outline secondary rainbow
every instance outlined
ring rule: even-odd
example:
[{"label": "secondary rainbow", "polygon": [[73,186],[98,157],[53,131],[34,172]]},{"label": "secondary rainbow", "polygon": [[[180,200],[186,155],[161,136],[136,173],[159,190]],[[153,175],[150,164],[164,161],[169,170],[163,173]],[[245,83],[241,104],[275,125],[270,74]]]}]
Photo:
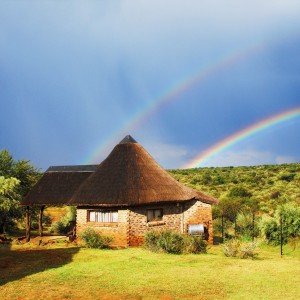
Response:
[{"label": "secondary rainbow", "polygon": [[256,45],[225,54],[215,61],[210,63],[194,72],[182,78],[167,88],[145,106],[130,117],[130,119],[123,122],[113,131],[99,144],[95,148],[95,149],[84,161],[84,163],[91,163],[98,162],[100,154],[109,149],[124,135],[133,133],[136,128],[137,128],[154,114],[162,109],[163,107],[179,98],[179,96],[192,87],[213,75],[223,70],[244,60],[250,56],[261,51],[266,47],[261,43]]},{"label": "secondary rainbow", "polygon": [[300,106],[297,107],[271,116],[270,116],[235,133],[218,142],[208,149],[203,151],[181,167],[186,168],[192,168],[199,167],[212,158],[236,144],[260,132],[268,129],[281,123],[286,122],[292,119],[296,118],[300,116]]}]

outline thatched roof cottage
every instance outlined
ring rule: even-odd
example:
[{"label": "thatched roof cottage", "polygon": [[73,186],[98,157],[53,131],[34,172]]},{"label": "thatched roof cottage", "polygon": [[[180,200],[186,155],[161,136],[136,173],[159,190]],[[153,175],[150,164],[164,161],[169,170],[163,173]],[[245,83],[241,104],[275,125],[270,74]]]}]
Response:
[{"label": "thatched roof cottage", "polygon": [[212,244],[213,234],[211,204],[217,204],[217,200],[199,191],[185,186],[178,182],[157,163],[143,147],[130,136],[126,136],[112,151],[108,157],[97,166],[92,165],[84,166],[50,167],[24,200],[22,204],[28,206],[33,205],[37,206],[70,205],[77,207],[76,231],[78,235],[88,227],[91,227],[105,235],[113,236],[115,245],[122,246],[136,246],[140,245],[146,232],[152,229],[156,230],[171,229],[183,233],[187,233],[194,228],[202,229],[206,238]]}]

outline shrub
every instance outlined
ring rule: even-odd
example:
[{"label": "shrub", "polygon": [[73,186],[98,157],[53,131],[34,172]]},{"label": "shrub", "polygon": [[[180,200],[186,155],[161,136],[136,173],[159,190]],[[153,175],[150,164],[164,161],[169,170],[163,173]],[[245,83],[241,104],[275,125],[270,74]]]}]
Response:
[{"label": "shrub", "polygon": [[70,227],[69,223],[62,219],[58,221],[51,226],[50,231],[52,233],[64,235],[68,233],[70,231]]},{"label": "shrub", "polygon": [[95,230],[91,228],[87,228],[81,235],[80,238],[84,241],[87,248],[97,248],[99,249],[110,248],[110,244],[112,241],[113,240],[112,237],[107,236],[103,236],[95,231]]},{"label": "shrub", "polygon": [[184,236],[184,253],[188,253],[187,254],[191,253],[195,254],[206,253],[207,251],[207,242],[204,240],[203,240],[201,236],[197,236],[188,235]]},{"label": "shrub", "polygon": [[235,197],[239,197],[244,198],[251,197],[252,195],[252,193],[248,191],[248,190],[241,186],[236,186],[238,187],[233,187],[229,192],[229,197],[233,198]]},{"label": "shrub", "polygon": [[241,244],[241,242],[237,239],[232,239],[228,241],[223,245],[223,253],[228,257],[237,257],[240,250]]},{"label": "shrub", "polygon": [[268,216],[263,216],[261,221],[259,224],[260,229],[265,239],[270,243],[274,245],[278,245],[280,242],[280,228],[278,223],[279,223],[275,218]]},{"label": "shrub", "polygon": [[167,230],[158,232],[154,231],[150,231],[146,233],[144,241],[144,246],[148,249],[155,252],[162,252],[175,254],[179,254],[186,253],[184,254],[193,253],[206,253],[207,243],[201,237],[197,236],[183,235],[178,233],[174,231]]},{"label": "shrub", "polygon": [[[253,231],[253,215],[251,212],[244,210],[237,215],[236,221],[237,231],[242,238],[246,240],[250,240],[252,239]],[[259,223],[260,218],[259,216],[255,216],[254,223],[254,237],[257,237],[259,234],[258,221]]]},{"label": "shrub", "polygon": [[159,232],[158,232],[151,230],[152,231],[148,231],[145,235],[144,242],[144,246],[148,249],[154,252],[158,252],[159,250],[158,240],[159,236]]},{"label": "shrub", "polygon": [[297,175],[294,173],[285,173],[279,176],[280,181],[281,180],[289,182],[293,181],[295,176]]},{"label": "shrub", "polygon": [[263,235],[267,239],[269,243],[276,245],[280,245],[280,217],[281,215],[283,230],[283,242],[285,245],[288,241],[288,239],[296,238],[300,238],[300,207],[292,203],[287,203],[278,207],[275,212],[274,217],[270,217],[268,216],[263,218],[259,225]]},{"label": "shrub", "polygon": [[254,251],[256,250],[258,245],[256,243],[250,242],[242,242],[237,239],[232,239],[228,241],[223,245],[223,253],[228,257],[236,257],[244,259],[249,258],[255,258],[258,254],[258,253]]},{"label": "shrub", "polygon": [[74,222],[76,219],[76,207],[71,206],[67,208],[69,209],[68,210],[67,214],[51,226],[50,231],[52,233],[60,234],[65,235],[69,233],[72,228],[71,227],[71,222]]},{"label": "shrub", "polygon": [[158,247],[162,249],[164,252],[168,253],[179,254],[183,252],[183,239],[181,235],[176,232],[172,231],[162,231],[160,234],[158,239],[157,242]]},{"label": "shrub", "polygon": [[239,257],[243,259],[252,258],[256,257],[258,254],[258,253],[254,251],[257,249],[258,245],[256,243],[252,242],[247,242],[249,243],[242,243],[239,255]]}]

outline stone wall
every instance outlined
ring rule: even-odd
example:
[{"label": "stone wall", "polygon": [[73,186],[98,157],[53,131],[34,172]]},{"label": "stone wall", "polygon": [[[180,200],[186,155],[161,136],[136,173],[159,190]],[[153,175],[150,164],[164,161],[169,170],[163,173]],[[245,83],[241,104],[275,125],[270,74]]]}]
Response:
[{"label": "stone wall", "polygon": [[[211,205],[200,202],[201,201],[192,200],[184,203],[179,203],[157,204],[149,206],[137,207],[131,207],[127,209],[118,209],[118,223],[105,223],[87,222],[87,210],[79,208],[77,210],[77,235],[80,235],[87,227],[91,227],[102,234],[113,237],[113,245],[122,247],[135,246],[139,246],[143,243],[145,233],[150,230],[174,230],[181,233],[188,233],[188,226],[191,224],[204,224],[207,232],[208,243],[213,244],[213,235],[212,216]],[[161,221],[157,221],[147,222],[147,209],[163,209],[163,216]]]},{"label": "stone wall", "polygon": [[184,215],[184,232],[187,233],[188,231],[188,225],[203,224],[204,226],[205,232],[205,236],[208,241],[209,244],[213,244],[213,232],[212,213],[212,209],[211,205],[194,200],[193,201],[187,202],[184,206],[185,210]]},{"label": "stone wall", "polygon": [[[147,231],[152,230],[165,230],[167,229],[176,231],[181,232],[181,218],[182,220],[181,211],[181,207],[176,205],[176,202],[171,204],[166,204],[156,205],[144,207],[134,207],[130,209],[129,218],[130,225],[129,228],[129,246],[138,246],[142,244],[144,240],[144,236]],[[147,222],[147,209],[159,209],[163,209],[163,217],[161,221],[157,221]]]},{"label": "stone wall", "polygon": [[[76,233],[78,238],[80,235],[86,228],[90,227],[103,235],[113,237],[112,246],[127,247],[129,246],[129,224],[128,219],[129,211],[126,209],[118,209],[118,223],[106,223],[88,222],[88,210],[86,209],[77,208],[76,223]],[[98,207],[94,209],[99,209]]]}]

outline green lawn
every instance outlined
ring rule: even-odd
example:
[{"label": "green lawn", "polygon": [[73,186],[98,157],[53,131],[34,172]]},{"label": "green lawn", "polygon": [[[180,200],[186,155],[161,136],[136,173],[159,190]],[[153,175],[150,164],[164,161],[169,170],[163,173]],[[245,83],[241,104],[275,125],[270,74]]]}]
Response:
[{"label": "green lawn", "polygon": [[219,246],[213,246],[206,255],[178,255],[156,254],[140,248],[134,248],[122,250],[99,250],[60,246],[28,249],[20,246],[14,246],[11,250],[6,246],[0,246],[0,299],[7,299],[300,299],[300,257],[299,252],[291,251],[281,259],[278,249],[267,248],[260,250],[259,258],[255,260],[244,260],[224,257]]}]

